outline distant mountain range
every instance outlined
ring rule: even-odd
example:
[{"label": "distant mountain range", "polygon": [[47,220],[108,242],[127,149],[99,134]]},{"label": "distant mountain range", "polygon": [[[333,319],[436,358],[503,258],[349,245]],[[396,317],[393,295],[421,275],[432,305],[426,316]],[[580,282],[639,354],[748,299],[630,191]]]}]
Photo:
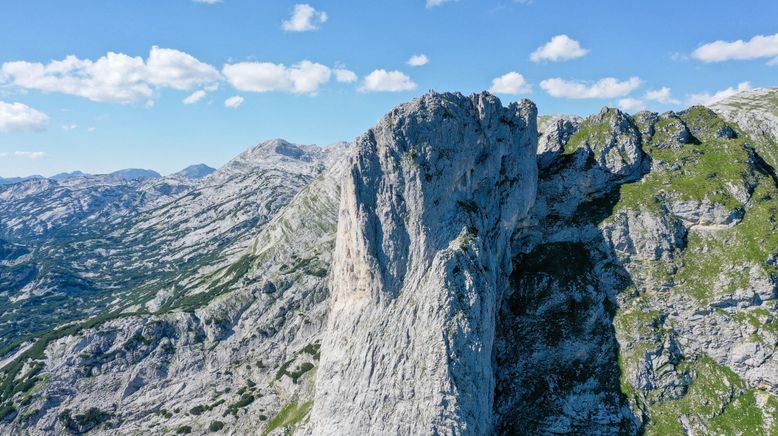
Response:
[{"label": "distant mountain range", "polygon": [[[71,172],[64,172],[56,174],[48,178],[40,175],[35,175],[23,177],[0,178],[0,185],[6,185],[18,183],[30,180],[43,179],[47,179],[57,181],[61,181],[79,177],[93,176],[96,174],[91,174],[76,170]],[[129,168],[115,171],[108,174],[125,180],[137,180],[161,178],[161,174],[153,170],[147,169]],[[195,164],[187,167],[182,170],[170,175],[169,177],[190,179],[194,180],[204,178],[217,170],[205,164]]]}]

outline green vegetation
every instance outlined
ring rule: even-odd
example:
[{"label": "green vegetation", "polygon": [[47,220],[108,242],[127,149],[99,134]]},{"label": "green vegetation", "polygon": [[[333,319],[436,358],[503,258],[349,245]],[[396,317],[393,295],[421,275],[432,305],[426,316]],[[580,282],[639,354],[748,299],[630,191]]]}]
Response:
[{"label": "green vegetation", "polygon": [[226,416],[229,414],[236,416],[239,410],[246,407],[255,401],[255,397],[248,393],[244,393],[236,402],[228,405],[227,409],[222,416]]},{"label": "green vegetation", "polygon": [[293,360],[288,360],[282,364],[276,372],[274,380],[278,380],[285,375],[288,375],[287,370],[291,364],[295,361]]},{"label": "green vegetation", "polygon": [[99,425],[109,419],[110,419],[111,415],[98,409],[99,408],[92,407],[83,414],[80,414],[73,417],[72,418],[70,409],[66,409],[58,415],[59,420],[68,428],[80,432],[86,432]]},{"label": "green vegetation", "polygon": [[769,177],[761,177],[753,193],[751,203],[746,207],[743,219],[739,224],[730,228],[718,230],[714,233],[693,232],[689,234],[687,244],[683,259],[684,268],[679,270],[675,279],[680,290],[688,293],[702,302],[710,302],[715,296],[713,292],[717,285],[720,293],[730,292],[748,283],[750,273],[755,273],[753,266],[759,266],[767,274],[774,275],[778,274],[777,266],[767,264],[766,260],[774,253],[778,252],[778,189]]},{"label": "green vegetation", "polygon": [[314,368],[314,364],[307,362],[301,364],[298,368],[289,374],[292,379],[294,383],[297,383],[299,378],[303,376],[306,373]]},{"label": "green vegetation", "polygon": [[321,344],[317,343],[312,343],[307,345],[303,348],[302,352],[311,355],[316,360],[320,360],[320,352]]},{"label": "green vegetation", "polygon": [[[284,375],[288,376],[292,379],[294,383],[297,383],[299,378],[306,373],[311,370],[315,367],[311,362],[305,362],[299,365],[299,366],[290,372],[289,369],[294,361],[294,358],[284,363],[277,371],[275,376],[275,380],[280,380]],[[318,349],[316,351],[318,354]]]},{"label": "green vegetation", "polygon": [[[627,209],[656,211],[664,214],[672,202],[686,201],[705,202],[721,207],[727,213],[742,217],[742,222],[729,228],[719,228],[714,232],[690,231],[685,249],[677,259],[678,271],[671,276],[667,273],[667,265],[643,265],[644,269],[655,271],[654,279],[675,282],[674,292],[683,292],[704,303],[709,303],[715,298],[714,289],[721,293],[730,292],[748,282],[748,269],[752,265],[760,265],[767,274],[778,275],[778,269],[765,263],[769,255],[778,252],[778,227],[775,223],[778,213],[778,192],[774,171],[748,146],[750,139],[741,133],[732,138],[718,135],[719,131],[727,126],[716,114],[703,107],[694,107],[679,114],[694,136],[692,143],[674,147],[657,148],[663,141],[660,128],[644,149],[653,161],[653,170],[639,181],[622,185],[615,211]],[[750,201],[745,202],[743,195],[752,190]],[[701,226],[712,224],[702,221]]]},{"label": "green vegetation", "polygon": [[607,144],[611,142],[612,132],[609,123],[610,120],[616,116],[616,109],[608,109],[607,116],[607,120],[599,121],[594,117],[588,117],[582,122],[579,128],[569,139],[564,147],[563,154],[567,155],[575,153],[578,149],[591,144]]},{"label": "green vegetation", "polygon": [[314,402],[308,402],[298,405],[297,402],[293,402],[284,407],[276,416],[269,420],[265,428],[262,433],[263,436],[268,434],[274,430],[291,426],[296,424],[306,417]]},{"label": "green vegetation", "polygon": [[684,415],[691,424],[705,428],[707,434],[765,434],[764,419],[761,409],[755,402],[755,389],[748,389],[743,381],[727,367],[718,364],[708,357],[704,356],[688,364],[694,377],[690,383],[686,395],[677,400],[650,405],[650,422],[646,427],[646,435],[685,435],[679,418]]},{"label": "green vegetation", "polygon": [[622,185],[621,196],[617,209],[647,207],[651,209],[658,209],[664,200],[671,199],[675,201],[692,200],[701,201],[706,199],[712,203],[718,203],[729,209],[736,209],[744,206],[732,191],[732,187],[747,186],[751,181],[750,169],[752,165],[751,151],[747,148],[747,139],[739,138],[733,139],[717,136],[716,131],[727,125],[716,114],[703,107],[695,107],[679,115],[694,136],[690,144],[686,144],[676,147],[663,147],[667,140],[663,133],[665,124],[678,123],[677,119],[662,119],[657,124],[657,133],[643,148],[653,161],[653,170],[638,182]]},{"label": "green vegetation", "polygon": [[179,427],[176,429],[176,434],[190,434],[192,431],[192,427],[188,425],[184,425]]},{"label": "green vegetation", "polygon": [[217,432],[221,430],[226,426],[223,422],[217,420],[212,422],[211,422],[209,426],[209,431],[213,432]]}]

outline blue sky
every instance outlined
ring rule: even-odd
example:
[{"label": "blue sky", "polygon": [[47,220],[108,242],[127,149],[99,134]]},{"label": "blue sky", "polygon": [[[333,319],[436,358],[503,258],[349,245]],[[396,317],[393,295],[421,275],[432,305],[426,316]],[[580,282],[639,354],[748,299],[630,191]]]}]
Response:
[{"label": "blue sky", "polygon": [[[742,2],[708,0],[635,2],[620,0],[373,0],[369,2],[322,0],[311,1],[203,0],[33,0],[2,3],[0,14],[0,177],[78,170],[97,173],[138,166],[168,173],[199,161],[217,167],[255,143],[278,136],[299,143],[327,144],[357,137],[393,106],[430,90],[472,92],[493,89],[504,102],[527,97],[538,103],[540,113],[593,113],[603,106],[621,106],[632,112],[642,107],[654,110],[680,109],[743,88],[777,86],[778,65],[778,2],[753,0],[745,8]],[[425,55],[427,64],[412,66],[408,62],[412,55]]]}]

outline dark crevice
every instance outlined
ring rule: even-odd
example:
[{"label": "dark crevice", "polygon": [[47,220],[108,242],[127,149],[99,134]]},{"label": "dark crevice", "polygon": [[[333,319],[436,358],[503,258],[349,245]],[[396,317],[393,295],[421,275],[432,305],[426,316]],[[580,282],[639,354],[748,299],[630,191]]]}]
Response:
[{"label": "dark crevice", "polygon": [[[513,258],[514,268],[510,280],[511,288],[506,295],[497,318],[496,349],[495,431],[502,435],[546,434],[554,433],[595,434],[639,434],[641,419],[631,414],[627,398],[621,391],[621,370],[618,364],[619,348],[613,323],[617,308],[612,292],[619,293],[631,286],[630,274],[617,262],[614,254],[603,251],[607,245],[601,235],[598,240],[586,242],[557,242],[538,245],[528,253],[519,253]],[[597,225],[611,214],[620,197],[619,187],[579,205],[572,226]],[[615,291],[600,280],[602,269],[609,270],[610,276],[618,278]],[[593,407],[587,406],[585,397],[594,395],[598,404]]]}]

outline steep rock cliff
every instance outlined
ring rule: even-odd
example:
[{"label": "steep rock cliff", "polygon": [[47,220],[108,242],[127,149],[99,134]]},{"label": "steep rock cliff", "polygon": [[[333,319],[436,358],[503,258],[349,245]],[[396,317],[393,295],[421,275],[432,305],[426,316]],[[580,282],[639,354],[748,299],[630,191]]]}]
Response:
[{"label": "steep rock cliff", "polygon": [[511,271],[508,239],[533,202],[536,186],[535,150],[537,145],[535,105],[527,101],[503,107],[497,98],[489,95],[429,94],[396,108],[357,141],[357,152],[343,185],[331,290],[330,314],[323,342],[311,425],[315,434],[483,434],[490,431],[494,381],[492,358],[496,304]]}]

